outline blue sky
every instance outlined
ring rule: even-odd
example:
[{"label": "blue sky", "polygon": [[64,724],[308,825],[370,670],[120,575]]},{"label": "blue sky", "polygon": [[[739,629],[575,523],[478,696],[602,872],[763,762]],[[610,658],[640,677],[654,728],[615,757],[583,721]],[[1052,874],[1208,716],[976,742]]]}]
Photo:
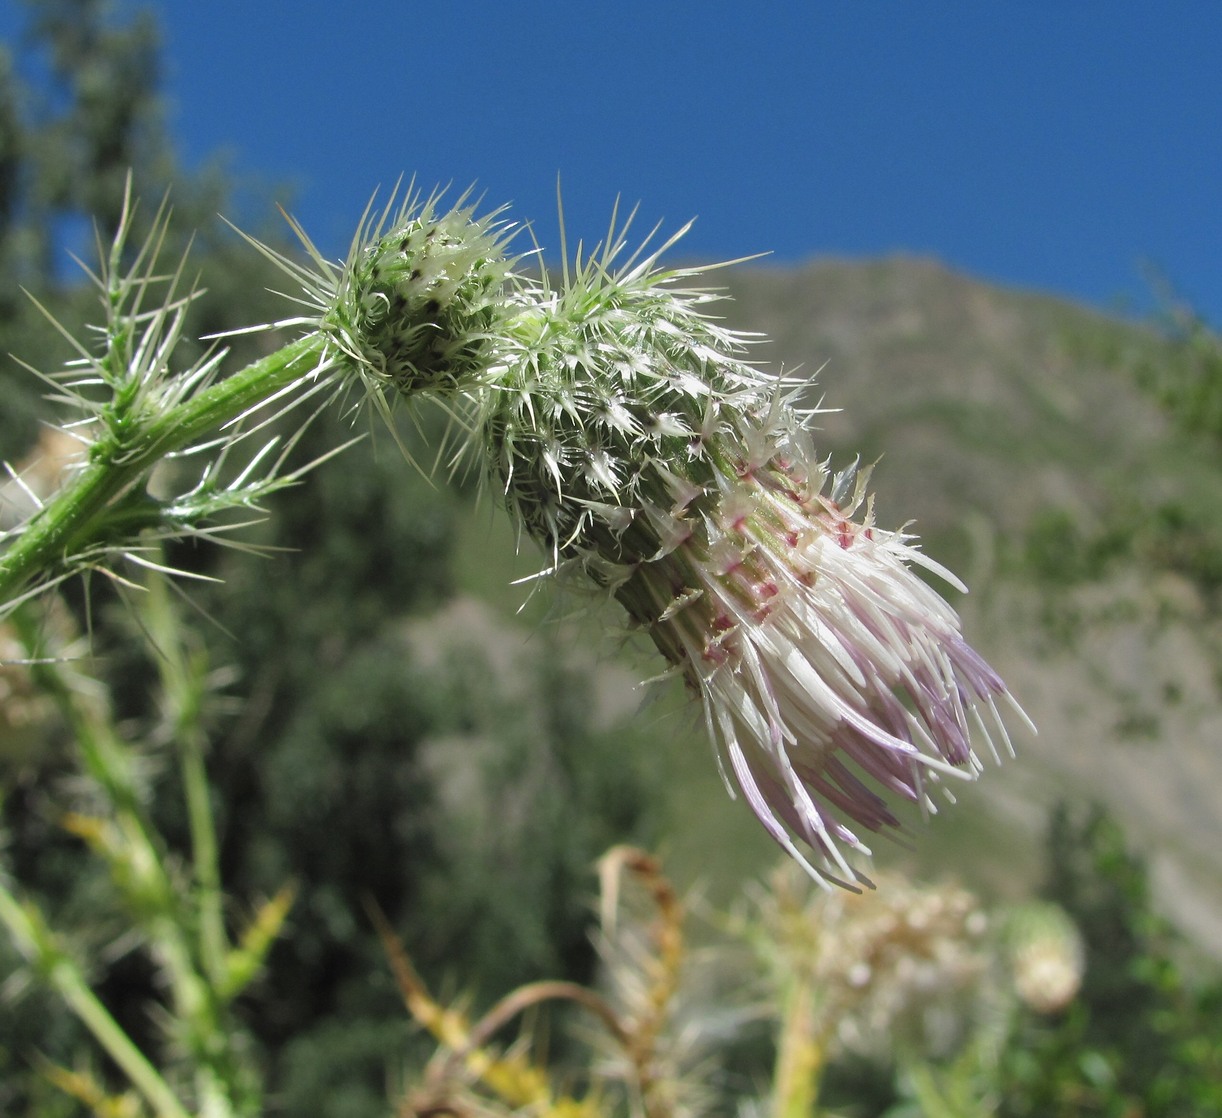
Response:
[{"label": "blue sky", "polygon": [[698,217],[682,255],[713,260],[769,251],[782,263],[824,254],[867,256],[898,251],[928,254],[986,280],[1053,291],[1107,307],[1148,305],[1144,266],[1151,265],[1217,326],[1222,318],[1222,0],[806,0],[787,4],[626,0],[613,4],[413,2],[409,0],[160,0],[171,126],[188,163],[225,151],[232,170],[292,185],[291,207],[331,256],[340,253],[371,191],[412,173],[422,185],[475,183],[491,205],[507,201],[549,249],[557,246],[555,184],[560,175],[571,238],[599,239],[616,196],[639,205],[642,230],[662,219],[668,229]]}]

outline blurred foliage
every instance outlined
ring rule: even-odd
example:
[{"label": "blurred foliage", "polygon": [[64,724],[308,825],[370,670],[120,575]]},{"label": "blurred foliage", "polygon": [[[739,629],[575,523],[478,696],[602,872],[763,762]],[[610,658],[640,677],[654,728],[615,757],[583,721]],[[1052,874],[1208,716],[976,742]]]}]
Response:
[{"label": "blurred foliage", "polygon": [[1164,295],[1163,330],[1172,347],[1170,360],[1138,362],[1135,372],[1142,387],[1152,393],[1185,431],[1208,438],[1222,452],[1222,340],[1199,315],[1170,296]]},{"label": "blurred foliage", "polygon": [[1052,594],[1104,578],[1120,564],[1135,561],[1145,570],[1171,572],[1192,582],[1214,614],[1222,607],[1222,523],[1217,478],[1222,462],[1222,380],[1222,339],[1191,311],[1172,303],[1154,326],[1158,346],[1117,348],[1116,337],[1103,330],[1087,331],[1066,340],[1077,359],[1110,367],[1116,375],[1127,376],[1159,404],[1179,438],[1194,440],[1213,451],[1214,469],[1207,476],[1182,479],[1176,494],[1136,498],[1128,482],[1119,477],[1111,490],[1098,494],[1091,509],[1053,504],[1041,508],[1030,521],[1018,558],[1020,567]]},{"label": "blurred foliage", "polygon": [[[1120,825],[1101,808],[1076,813],[1062,807],[1052,818],[1048,840],[1045,894],[1071,914],[1085,942],[1087,965],[1081,996],[1061,1015],[1023,1019],[1005,1053],[999,1113],[1016,1118],[1046,1114],[1118,1117],[1222,1114],[1222,984],[1211,964],[1194,974],[1187,945],[1154,909],[1145,860],[1127,849]],[[1073,353],[1130,379],[1158,403],[1176,440],[1195,442],[1203,451],[1204,471],[1177,474],[1175,492],[1141,499],[1121,476],[1090,508],[1047,505],[1031,519],[1017,566],[1039,586],[1046,632],[1071,647],[1090,626],[1128,615],[1120,593],[1085,606],[1073,592],[1101,584],[1123,569],[1135,569],[1144,582],[1169,573],[1192,587],[1186,614],[1202,630],[1222,612],[1222,468],[1222,339],[1194,314],[1165,298],[1166,311],[1152,329],[1157,346],[1117,348],[1116,335],[1103,330],[1069,339]],[[1125,728],[1131,733],[1157,734],[1157,721],[1152,714]],[[1169,687],[1162,700],[1174,704],[1180,691]],[[1222,681],[1222,662],[1217,662],[1213,678]]]},{"label": "blurred foliage", "polygon": [[[1128,850],[1117,823],[1097,808],[1081,815],[1058,810],[1049,825],[1046,899],[1009,906],[990,905],[960,887],[888,879],[866,897],[818,891],[789,864],[749,891],[727,920],[719,917],[716,946],[690,950],[683,909],[653,858],[620,848],[607,856],[602,877],[601,979],[595,988],[540,982],[519,987],[477,1019],[464,1003],[447,1005],[432,996],[399,943],[388,945],[407,1009],[437,1045],[430,1060],[407,1086],[402,1114],[511,1114],[524,1104],[545,1115],[632,1114],[653,1118],[726,1113],[791,1118],[822,1114],[860,1118],[1122,1118],[1222,1114],[1222,1050],[1218,1043],[1222,980],[1188,977],[1179,958],[1185,946],[1151,908],[1144,864]],[[539,1051],[540,1027],[529,1027],[506,1049],[491,1041],[529,1006],[562,999],[578,1002],[596,1018],[580,1034],[594,1050],[572,1064]],[[651,883],[655,910],[622,908],[624,858]]]},{"label": "blurred foliage", "polygon": [[1047,506],[1032,518],[1026,535],[1022,560],[1025,571],[1045,588],[1057,592],[1098,580],[1121,564],[1136,560],[1146,569],[1176,573],[1195,584],[1215,610],[1222,602],[1222,534],[1211,510],[1183,500],[1169,500],[1151,508],[1134,508],[1132,504],[1117,499],[1088,519],[1063,507]]},{"label": "blurred foliage", "polygon": [[[78,337],[85,322],[96,321],[95,293],[81,283],[82,274],[73,257],[88,262],[96,258],[95,238],[108,245],[118,224],[127,174],[131,172],[134,196],[144,201],[133,222],[132,244],[141,244],[161,198],[171,192],[175,209],[166,246],[166,260],[184,256],[191,244],[191,272],[204,292],[198,303],[193,335],[201,337],[282,316],[284,302],[268,292],[278,274],[216,219],[218,210],[237,220],[230,181],[216,164],[188,173],[177,164],[165,126],[159,91],[160,41],[154,17],[140,10],[123,19],[106,0],[25,0],[29,23],[20,41],[0,45],[0,268],[7,279],[0,293],[0,351],[50,369],[71,355],[65,341],[22,289],[47,306]],[[12,463],[29,449],[43,414],[42,385],[11,360],[0,364],[5,406],[0,413],[0,455]],[[235,360],[247,361],[269,346],[266,338],[233,339]],[[283,243],[283,234],[261,212],[254,228],[259,235]],[[180,358],[191,361],[199,351],[187,345]]]},{"label": "blurred foliage", "polygon": [[1190,1114],[1197,1118],[1222,1115],[1222,978],[1191,976],[1182,960],[1185,944],[1153,909],[1146,866],[1141,858],[1126,848],[1123,832],[1115,820],[1098,808],[1080,814],[1061,808],[1052,819],[1048,835],[1046,896],[1063,906],[1083,936],[1087,964],[1081,994],[1063,1013],[1046,1019],[1032,1014],[1023,1021],[1009,1044],[1003,1067],[1002,1115],[1018,1117],[1044,1115],[1168,1118]]},{"label": "blurred foliage", "polygon": [[[407,1089],[398,1113],[407,1116],[442,1114],[491,1116],[530,1113],[546,1118],[591,1118],[620,1113],[640,1114],[643,1118],[683,1118],[707,1112],[711,1100],[694,1063],[701,1055],[682,1026],[680,996],[688,956],[684,933],[685,910],[657,859],[638,849],[617,845],[598,861],[601,881],[599,945],[604,965],[602,989],[551,980],[518,986],[475,1021],[464,1008],[439,1002],[418,975],[410,957],[384,924],[381,931],[407,1011],[435,1040],[438,1048],[422,1074]],[[547,1003],[568,1003],[584,1012],[588,1024],[583,1036],[589,1048],[580,1064],[558,1069],[530,1031],[503,1051],[493,1038],[525,1013]]]}]

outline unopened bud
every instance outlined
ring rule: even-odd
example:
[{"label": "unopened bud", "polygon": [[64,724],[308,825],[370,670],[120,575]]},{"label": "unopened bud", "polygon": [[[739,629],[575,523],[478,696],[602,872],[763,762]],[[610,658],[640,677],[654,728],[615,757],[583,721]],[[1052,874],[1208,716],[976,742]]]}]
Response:
[{"label": "unopened bud", "polygon": [[420,205],[410,197],[392,219],[386,211],[373,229],[363,228],[336,284],[334,300],[320,323],[361,378],[384,390],[391,387],[408,396],[425,391],[443,395],[466,389],[478,382],[494,359],[497,320],[506,308],[504,289],[511,268],[504,254],[508,228],[495,222],[496,213],[476,219],[473,208],[461,205],[439,216],[434,198]]}]

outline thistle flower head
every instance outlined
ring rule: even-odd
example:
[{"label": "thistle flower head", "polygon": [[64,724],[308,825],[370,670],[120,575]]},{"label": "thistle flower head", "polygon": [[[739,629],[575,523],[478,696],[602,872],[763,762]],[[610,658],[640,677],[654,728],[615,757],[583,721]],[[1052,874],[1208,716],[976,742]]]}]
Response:
[{"label": "thistle flower head", "polygon": [[514,276],[503,254],[509,229],[461,202],[448,212],[410,192],[404,202],[362,222],[345,264],[332,267],[301,234],[314,260],[310,269],[271,254],[302,283],[307,325],[321,333],[341,377],[362,382],[379,409],[398,396],[443,398],[520,524],[551,555],[550,574],[575,576],[615,597],[702,701],[707,724],[736,785],[774,839],[821,881],[868,884],[845,851],[869,852],[859,833],[899,827],[887,794],[935,809],[929,788],[946,776],[975,777],[981,767],[971,743],[973,727],[992,748],[992,733],[1009,744],[995,704],[1009,695],[997,674],[964,642],[955,612],[914,571],[921,566],[961,588],[953,576],[922,555],[908,536],[875,526],[865,488],[868,472],[852,467],[835,474],[813,452],[798,379],[767,375],[744,358],[749,339],[722,327],[706,313],[713,294],[686,285],[700,270],[660,268],[659,256],[679,238],[630,255],[614,220],[603,247],[566,265],[560,284]]},{"label": "thistle flower head", "polygon": [[440,215],[432,198],[421,206],[404,205],[384,233],[380,222],[367,243],[349,258],[333,304],[322,323],[340,349],[368,376],[381,379],[406,395],[427,390],[445,393],[460,388],[484,369],[497,315],[505,303],[500,293],[510,269],[503,252],[503,232],[494,225],[495,214],[476,219],[472,208],[461,205]]},{"label": "thistle flower head", "polygon": [[974,726],[992,748],[992,732],[1009,746],[995,703],[1008,695],[1000,677],[964,642],[955,612],[913,570],[921,566],[960,586],[954,577],[921,554],[906,535],[875,526],[865,488],[868,472],[852,467],[835,475],[814,455],[796,381],[767,375],[744,360],[746,340],[707,317],[708,293],[682,286],[696,271],[659,269],[657,252],[620,261],[626,242],[613,232],[602,251],[578,263],[509,323],[517,353],[490,391],[482,426],[487,463],[517,520],[551,553],[551,573],[578,575],[615,597],[702,701],[708,728],[745,799],[776,841],[820,880],[869,884],[844,851],[868,852],[858,833],[898,827],[885,794],[933,807],[929,787],[947,775],[974,777],[981,767],[970,741]]}]

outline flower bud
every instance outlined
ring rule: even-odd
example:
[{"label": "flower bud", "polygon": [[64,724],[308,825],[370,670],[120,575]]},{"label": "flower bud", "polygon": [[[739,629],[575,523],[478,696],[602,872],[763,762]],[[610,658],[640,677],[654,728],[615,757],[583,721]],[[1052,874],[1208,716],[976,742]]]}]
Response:
[{"label": "flower bud", "polygon": [[511,269],[504,252],[509,228],[495,223],[496,213],[476,219],[473,208],[462,204],[439,215],[435,197],[420,205],[411,195],[391,220],[385,210],[374,228],[364,221],[341,273],[335,279],[333,297],[321,320],[321,329],[331,337],[356,374],[375,390],[393,389],[408,396],[427,391],[441,396],[467,390],[482,380],[495,355],[498,317],[507,311],[504,288]]}]

